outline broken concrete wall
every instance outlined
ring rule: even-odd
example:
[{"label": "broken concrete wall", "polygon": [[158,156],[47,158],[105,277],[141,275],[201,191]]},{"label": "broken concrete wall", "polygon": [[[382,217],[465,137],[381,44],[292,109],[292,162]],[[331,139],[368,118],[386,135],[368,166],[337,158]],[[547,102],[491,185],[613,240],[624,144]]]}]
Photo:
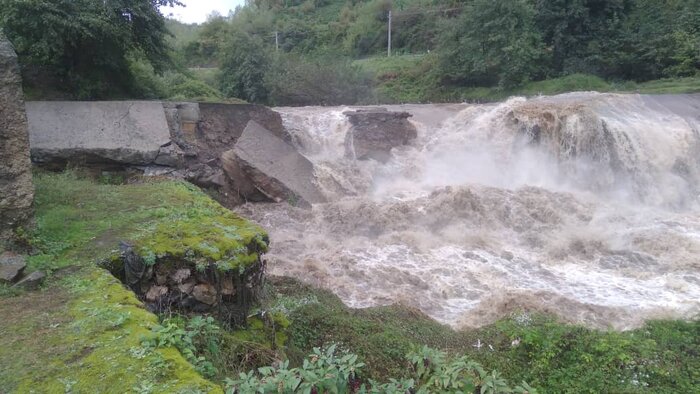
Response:
[{"label": "broken concrete wall", "polygon": [[311,204],[325,202],[325,198],[314,182],[314,165],[302,155],[290,144],[251,119],[232,150],[223,154],[225,172],[238,185],[244,187],[239,192],[245,195],[253,187],[273,201],[287,201],[294,205],[307,206]]},{"label": "broken concrete wall", "polygon": [[158,156],[161,148],[170,144],[171,138],[162,103],[141,101],[116,101],[114,102],[27,102],[27,114],[29,123],[32,160],[38,163],[92,163],[111,162],[119,164],[144,165],[153,163]]},{"label": "broken concrete wall", "polygon": [[0,34],[0,250],[10,246],[14,229],[27,223],[30,218],[34,192],[32,180],[27,121],[19,67],[17,56],[11,43]]},{"label": "broken concrete wall", "polygon": [[418,134],[414,125],[408,120],[412,115],[407,112],[397,112],[389,111],[384,108],[374,108],[370,110],[361,110],[344,112],[353,126],[346,136],[346,156],[360,160],[374,159],[383,162],[388,161],[391,156],[391,150],[396,147],[409,144],[412,140],[416,139]]}]

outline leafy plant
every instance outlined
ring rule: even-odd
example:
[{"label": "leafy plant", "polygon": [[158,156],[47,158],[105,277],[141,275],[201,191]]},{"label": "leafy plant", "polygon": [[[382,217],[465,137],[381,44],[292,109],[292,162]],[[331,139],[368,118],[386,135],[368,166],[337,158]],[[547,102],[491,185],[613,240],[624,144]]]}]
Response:
[{"label": "leafy plant", "polygon": [[359,376],[364,363],[359,362],[356,355],[345,352],[336,355],[338,345],[332,345],[324,349],[314,348],[313,353],[304,360],[301,368],[289,368],[289,362],[285,361],[278,367],[263,367],[248,373],[240,373],[238,379],[226,379],[227,394],[246,393],[387,393],[413,393],[426,394],[435,392],[446,393],[456,393],[478,392],[482,394],[514,393],[527,394],[537,394],[536,390],[524,382],[512,389],[496,370],[488,373],[478,363],[471,361],[466,357],[450,360],[445,353],[426,347],[410,353],[407,357],[413,367],[415,379],[400,380],[392,379],[387,383],[378,383],[374,381],[363,382]]},{"label": "leafy plant", "polygon": [[209,377],[216,375],[217,371],[213,364],[205,358],[202,354],[206,352],[216,354],[219,350],[219,343],[218,334],[220,329],[212,317],[195,316],[188,321],[178,318],[169,318],[164,320],[161,325],[155,326],[152,330],[154,336],[142,338],[142,345],[148,349],[173,347],[177,348],[186,359],[203,375]]}]

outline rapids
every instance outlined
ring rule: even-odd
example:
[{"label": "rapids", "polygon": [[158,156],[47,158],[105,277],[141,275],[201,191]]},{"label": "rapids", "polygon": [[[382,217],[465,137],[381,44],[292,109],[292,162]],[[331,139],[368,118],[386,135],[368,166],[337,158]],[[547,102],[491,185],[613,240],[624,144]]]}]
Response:
[{"label": "rapids", "polygon": [[245,204],[238,211],[269,229],[272,243],[268,266],[272,274],[291,276],[332,290],[350,307],[366,307],[402,302],[454,327],[481,326],[517,309],[540,310],[559,315],[563,319],[596,327],[630,329],[651,318],[689,318],[700,312],[700,95],[656,96],[575,93],[551,97],[513,98],[500,104],[407,105],[386,107],[411,112],[420,137],[410,146],[395,149],[388,164],[345,158],[344,137],[350,126],[342,113],[350,108],[278,108],[298,149],[314,163],[316,181],[331,202],[306,210],[282,204]]}]

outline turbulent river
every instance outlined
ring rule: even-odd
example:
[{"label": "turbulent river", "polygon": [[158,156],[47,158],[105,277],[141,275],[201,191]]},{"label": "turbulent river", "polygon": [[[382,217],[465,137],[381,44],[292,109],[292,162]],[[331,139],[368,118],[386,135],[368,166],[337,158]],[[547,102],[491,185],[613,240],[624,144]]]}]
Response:
[{"label": "turbulent river", "polygon": [[388,163],[346,159],[344,140],[350,126],[340,107],[278,108],[298,149],[314,163],[317,183],[331,202],[303,209],[285,204],[246,204],[237,210],[269,229],[272,245],[268,267],[272,274],[291,276],[331,290],[351,307],[366,307],[399,303],[415,307],[438,320],[456,327],[484,325],[517,309],[539,310],[559,315],[563,319],[596,327],[631,328],[650,318],[692,318],[700,309],[700,95],[654,96],[579,93],[530,99],[514,98],[502,103],[486,105],[412,105],[387,107],[410,112],[420,135],[410,146],[394,149]]}]

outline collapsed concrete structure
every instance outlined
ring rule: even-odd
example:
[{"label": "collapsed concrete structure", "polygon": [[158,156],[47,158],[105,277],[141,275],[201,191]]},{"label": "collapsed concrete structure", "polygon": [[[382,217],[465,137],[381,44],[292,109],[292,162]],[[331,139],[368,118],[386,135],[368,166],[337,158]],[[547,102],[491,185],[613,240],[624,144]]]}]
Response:
[{"label": "collapsed concrete structure", "polygon": [[286,130],[278,113],[264,106],[248,104],[177,103],[169,102],[124,101],[120,102],[28,102],[27,107],[31,140],[31,154],[33,162],[51,169],[60,169],[70,165],[86,166],[94,170],[137,169],[149,175],[163,175],[186,180],[211,191],[225,205],[232,206],[247,201],[286,201],[303,206],[323,201],[323,197],[314,184],[314,169],[312,164],[291,145],[291,137]]},{"label": "collapsed concrete structure", "polygon": [[[116,102],[27,102],[32,158],[35,163],[51,169],[60,169],[70,165],[85,166],[94,171],[111,171],[123,169],[135,169],[148,175],[165,176],[183,179],[208,190],[223,204],[230,207],[246,202],[286,202],[303,207],[325,202],[326,198],[317,183],[314,164],[298,151],[278,112],[262,105],[140,101]],[[387,161],[391,156],[392,149],[409,144],[417,135],[416,127],[407,120],[412,114],[378,109],[364,109],[345,113],[352,126],[347,134],[346,147],[348,156],[355,159]]]},{"label": "collapsed concrete structure", "polygon": [[26,224],[31,216],[34,191],[32,181],[31,165],[29,151],[29,143],[28,130],[20,72],[17,56],[11,43],[0,34],[0,251],[10,246],[12,242],[13,234],[15,229]]},{"label": "collapsed concrete structure", "polygon": [[391,156],[391,149],[408,144],[418,136],[417,129],[408,120],[412,115],[407,112],[399,112],[389,111],[384,108],[374,108],[370,110],[360,110],[344,112],[352,126],[346,137],[346,156],[360,160],[374,159],[383,162],[388,161]]}]

